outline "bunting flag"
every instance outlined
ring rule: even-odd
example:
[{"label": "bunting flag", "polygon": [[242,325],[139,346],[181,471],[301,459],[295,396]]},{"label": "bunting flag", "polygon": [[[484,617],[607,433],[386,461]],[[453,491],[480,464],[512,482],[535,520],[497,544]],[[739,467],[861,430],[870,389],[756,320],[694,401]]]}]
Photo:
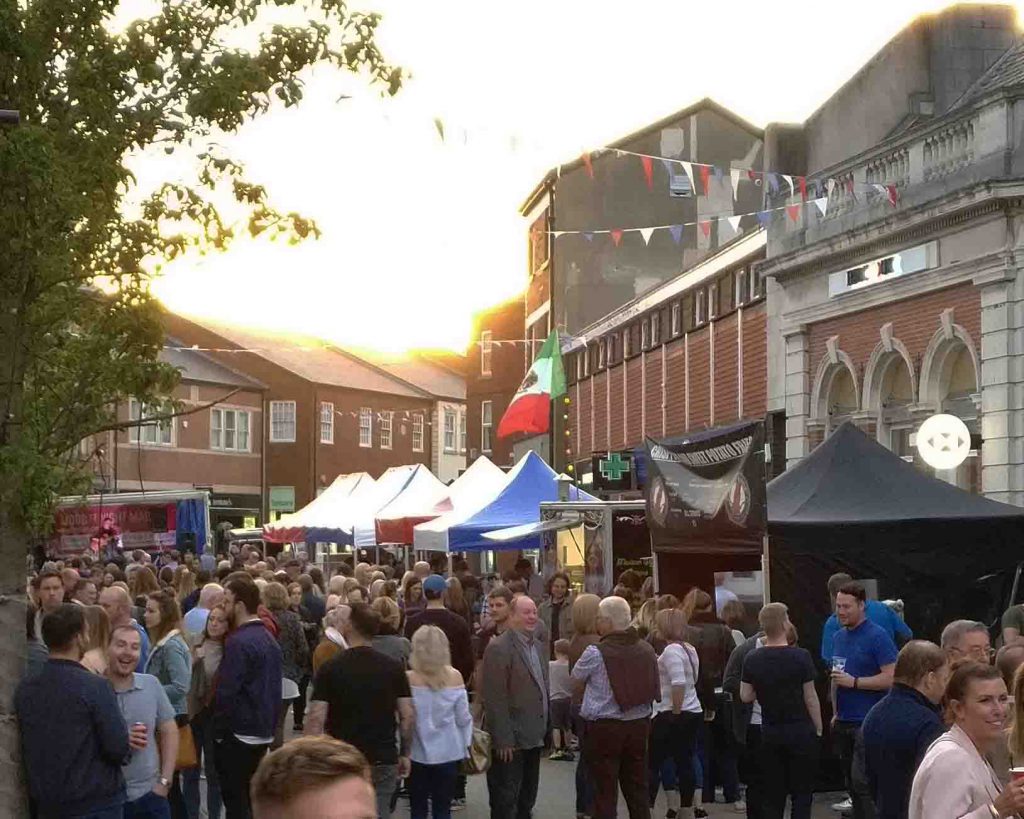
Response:
[{"label": "bunting flag", "polygon": [[739,184],[742,172],[740,169],[732,168],[730,172],[734,199],[738,197],[738,192]]},{"label": "bunting flag", "polygon": [[641,161],[647,186],[649,190],[653,190],[653,170],[652,161],[650,157],[645,156],[641,157]]},{"label": "bunting flag", "polygon": [[814,203],[818,209],[820,213],[823,218],[827,215],[828,201],[828,197],[826,196],[824,197],[820,197],[814,200]]},{"label": "bunting flag", "polygon": [[899,193],[896,184],[888,184],[886,187],[890,204],[894,207],[896,207],[899,199]]},{"label": "bunting flag", "polygon": [[786,207],[787,214],[794,223],[798,221],[801,209],[802,209],[802,205],[791,205]]},{"label": "bunting flag", "polygon": [[835,179],[829,178],[826,183],[827,189],[827,194],[830,198],[833,194],[837,183]]},{"label": "bunting flag", "polygon": [[768,179],[770,195],[778,194],[780,187],[778,174],[771,172],[766,174]]},{"label": "bunting flag", "polygon": [[546,339],[514,397],[502,417],[497,430],[498,437],[502,439],[515,434],[543,434],[550,429],[551,402],[566,393],[566,380],[561,357],[558,333],[556,329]]},{"label": "bunting flag", "polygon": [[594,177],[594,172],[591,159],[591,154],[588,152],[584,152],[581,157],[587,173],[592,180]]},{"label": "bunting flag", "polygon": [[585,240],[590,241],[594,240],[593,239],[594,235],[592,232],[584,232],[582,235],[584,236]]},{"label": "bunting flag", "polygon": [[681,241],[683,230],[683,225],[670,225],[668,229],[672,237],[675,244],[678,245]]},{"label": "bunting flag", "polygon": [[788,175],[782,175],[783,178],[787,183],[789,187],[791,197],[795,195],[794,181],[792,176]]},{"label": "bunting flag", "polygon": [[672,160],[665,158],[661,158],[661,161],[665,169],[667,174],[670,179],[674,176],[674,165],[675,164]]},{"label": "bunting flag", "polygon": [[710,238],[711,228],[711,220],[698,220],[698,226],[700,230],[706,238]]},{"label": "bunting flag", "polygon": [[696,191],[694,184],[694,178],[691,163],[685,161],[681,161],[680,164],[682,165],[683,169],[687,176],[689,181],[691,191]]},{"label": "bunting flag", "polygon": [[645,245],[648,245],[652,236],[654,232],[655,228],[651,227],[638,229],[644,241]]},{"label": "bunting flag", "polygon": [[610,231],[611,238],[616,247],[618,247],[622,239],[623,231],[619,229],[614,229]]},{"label": "bunting flag", "polygon": [[743,215],[737,215],[728,217],[726,218],[734,232],[739,232],[739,226]]},{"label": "bunting flag", "polygon": [[807,190],[806,177],[802,176],[797,177],[798,187],[801,195],[802,201],[806,202],[807,198]]},{"label": "bunting flag", "polygon": [[757,218],[762,227],[766,228],[766,229],[770,226],[772,214],[772,211],[768,210],[769,211],[761,211],[757,212]]},{"label": "bunting flag", "polygon": [[707,165],[700,165],[700,172],[702,183],[702,187],[705,196],[710,195],[710,185],[711,167]]}]

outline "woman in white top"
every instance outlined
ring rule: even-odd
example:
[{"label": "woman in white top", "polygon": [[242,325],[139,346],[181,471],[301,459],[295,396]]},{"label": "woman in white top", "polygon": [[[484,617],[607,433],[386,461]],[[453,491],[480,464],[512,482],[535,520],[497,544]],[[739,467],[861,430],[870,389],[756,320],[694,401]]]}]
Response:
[{"label": "woman in white top", "polygon": [[997,668],[979,663],[969,662],[954,671],[947,686],[946,697],[954,717],[954,726],[931,744],[914,776],[909,805],[909,819],[997,819],[1016,816],[1024,811],[1024,781],[1012,781],[1004,788],[985,756],[1005,739],[1004,725],[1008,709],[1008,696],[1005,684]]},{"label": "woman in white top", "polygon": [[414,702],[416,718],[411,751],[411,774],[408,781],[411,819],[426,819],[429,798],[433,819],[450,819],[459,764],[466,756],[472,741],[472,723],[464,681],[459,671],[451,666],[449,642],[445,634],[439,627],[427,625],[417,629],[412,638],[411,670],[407,672]]},{"label": "woman in white top", "polygon": [[678,609],[666,609],[657,613],[655,620],[656,632],[668,643],[658,659],[661,688],[661,701],[654,704],[650,741],[649,765],[651,788],[651,803],[656,798],[659,780],[658,774],[665,759],[671,757],[675,762],[678,779],[679,813],[670,803],[668,815],[677,815],[685,819],[694,819],[693,801],[696,784],[693,765],[697,734],[703,719],[703,713],[696,691],[699,661],[696,649],[684,641],[688,623],[685,613]]}]

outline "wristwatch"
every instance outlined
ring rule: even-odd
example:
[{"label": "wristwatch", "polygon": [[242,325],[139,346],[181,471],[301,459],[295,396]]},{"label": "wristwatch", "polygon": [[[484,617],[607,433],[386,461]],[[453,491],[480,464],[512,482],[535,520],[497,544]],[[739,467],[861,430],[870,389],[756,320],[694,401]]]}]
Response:
[{"label": "wristwatch", "polygon": [[171,779],[161,776],[158,779],[158,784],[164,787],[169,788],[172,783]]}]

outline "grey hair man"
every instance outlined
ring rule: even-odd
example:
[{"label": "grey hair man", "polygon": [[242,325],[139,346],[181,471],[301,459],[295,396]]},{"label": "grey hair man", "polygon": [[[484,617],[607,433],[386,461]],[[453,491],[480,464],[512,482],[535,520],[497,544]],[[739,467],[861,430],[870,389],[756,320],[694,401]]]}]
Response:
[{"label": "grey hair man", "polygon": [[982,623],[977,621],[961,619],[949,623],[943,630],[941,637],[941,648],[945,651],[951,662],[963,659],[968,659],[986,664],[991,663],[991,647],[990,638],[987,627]]},{"label": "grey hair man", "polygon": [[200,592],[199,599],[197,605],[186,613],[183,620],[183,625],[186,637],[190,644],[195,642],[202,634],[211,609],[222,603],[224,595],[223,587],[215,583],[206,583]]},{"label": "grey hair man", "polygon": [[584,756],[595,783],[594,816],[615,816],[617,797],[616,783],[620,783],[630,817],[644,819],[650,816],[648,797],[648,756],[647,741],[653,702],[662,696],[657,657],[652,647],[631,626],[632,617],[628,601],[618,597],[607,597],[599,603],[597,627],[601,638],[598,644],[587,647],[573,668],[574,695],[583,694],[581,716],[586,721]]}]

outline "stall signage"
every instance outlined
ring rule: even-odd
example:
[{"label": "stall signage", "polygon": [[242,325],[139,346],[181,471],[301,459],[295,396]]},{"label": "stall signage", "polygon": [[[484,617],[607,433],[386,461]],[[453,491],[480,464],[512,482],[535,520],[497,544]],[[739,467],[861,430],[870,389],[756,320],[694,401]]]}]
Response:
[{"label": "stall signage", "polygon": [[603,455],[593,455],[592,461],[593,487],[597,489],[608,491],[629,491],[632,487],[632,454],[615,451]]}]

